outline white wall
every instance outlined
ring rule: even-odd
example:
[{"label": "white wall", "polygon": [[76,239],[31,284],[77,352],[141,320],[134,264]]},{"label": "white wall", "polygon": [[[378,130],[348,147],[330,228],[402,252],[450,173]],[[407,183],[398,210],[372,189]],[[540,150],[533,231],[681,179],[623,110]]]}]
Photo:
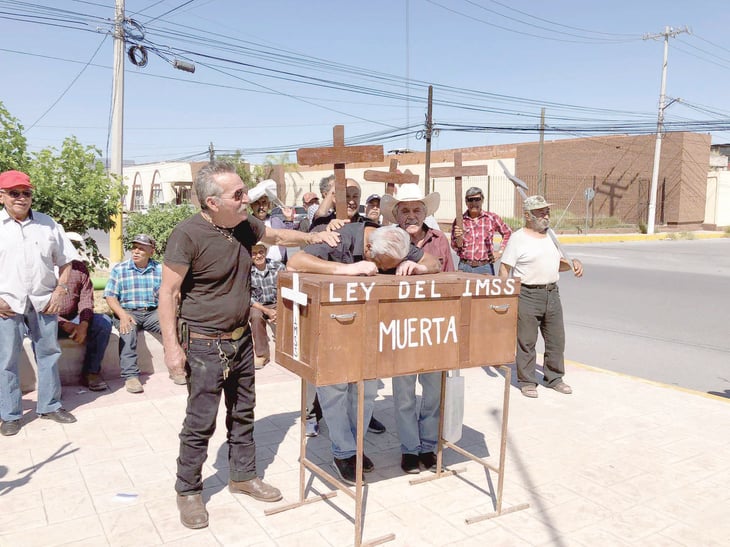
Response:
[{"label": "white wall", "polygon": [[130,166],[123,168],[123,178],[127,191],[124,197],[124,210],[130,211],[133,197],[132,189],[136,179],[140,182],[143,190],[144,209],[150,207],[150,198],[153,181],[161,183],[163,194],[162,203],[175,202],[176,195],[172,184],[180,181],[192,182],[192,174],[190,164],[186,162],[165,162]]},{"label": "white wall", "polygon": [[705,224],[713,224],[719,226],[730,226],[730,171],[716,171],[708,174],[707,185],[705,215]]}]

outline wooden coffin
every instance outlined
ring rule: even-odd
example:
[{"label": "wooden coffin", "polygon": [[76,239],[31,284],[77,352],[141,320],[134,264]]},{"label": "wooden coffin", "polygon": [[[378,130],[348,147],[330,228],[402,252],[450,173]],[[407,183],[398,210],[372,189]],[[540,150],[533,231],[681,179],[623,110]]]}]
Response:
[{"label": "wooden coffin", "polygon": [[[515,356],[519,280],[459,272],[403,277],[388,275],[369,277],[354,277],[280,272],[279,277],[275,361],[316,386],[416,373],[513,363]],[[293,298],[298,299],[303,305],[295,305]],[[298,290],[293,284],[297,275]],[[295,320],[297,306],[299,318]]]}]

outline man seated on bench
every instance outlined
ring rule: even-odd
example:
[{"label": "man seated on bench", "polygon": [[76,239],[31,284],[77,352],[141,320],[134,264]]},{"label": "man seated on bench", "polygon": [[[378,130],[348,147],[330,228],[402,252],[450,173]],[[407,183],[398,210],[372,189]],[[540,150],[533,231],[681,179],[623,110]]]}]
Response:
[{"label": "man seated on bench", "polygon": [[265,245],[258,243],[252,247],[251,288],[251,298],[250,323],[254,344],[255,356],[254,361],[255,369],[261,369],[270,361],[269,338],[267,331],[267,323],[275,330],[276,318],[277,288],[278,272],[284,270],[285,266],[281,262],[266,258],[267,254],[267,249]]},{"label": "man seated on bench", "polygon": [[121,375],[125,382],[125,389],[131,393],[142,393],[144,389],[139,379],[140,372],[137,361],[137,331],[141,329],[156,333],[161,333],[157,311],[159,291],[161,283],[161,264],[151,258],[155,251],[155,241],[147,234],[137,234],[132,241],[131,259],[115,265],[111,271],[104,293],[107,303],[116,316],[114,322],[119,331],[119,348]]}]

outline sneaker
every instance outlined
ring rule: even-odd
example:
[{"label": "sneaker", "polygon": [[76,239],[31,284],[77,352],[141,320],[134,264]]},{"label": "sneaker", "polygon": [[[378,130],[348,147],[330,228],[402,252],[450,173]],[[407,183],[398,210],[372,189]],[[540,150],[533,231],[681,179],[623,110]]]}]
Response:
[{"label": "sneaker", "polygon": [[306,419],[305,429],[305,433],[306,437],[314,437],[318,436],[319,432],[319,426],[317,421],[315,417]]},{"label": "sneaker", "polygon": [[375,434],[381,434],[386,432],[386,427],[379,421],[373,417],[372,417],[369,423],[368,427],[368,431]]},{"label": "sneaker", "polygon": [[259,370],[263,368],[264,366],[270,362],[270,358],[269,354],[264,356],[255,356],[254,363],[255,366],[255,370]]},{"label": "sneaker", "polygon": [[[343,482],[354,487],[356,484],[356,456],[352,456],[348,458],[343,459],[333,458],[334,466],[339,476]],[[363,478],[363,484],[366,482]]]},{"label": "sneaker", "polygon": [[570,394],[572,393],[572,389],[569,385],[562,381],[559,381],[558,383],[552,386],[548,386],[550,387],[556,391],[563,394]]},{"label": "sneaker", "polygon": [[95,373],[89,373],[84,376],[84,383],[90,391],[105,391],[108,387],[107,383],[101,378],[99,374]]},{"label": "sneaker", "polygon": [[130,377],[125,380],[125,387],[128,392],[133,393],[143,393],[144,389],[138,377]]},{"label": "sneaker", "polygon": [[401,461],[401,467],[404,472],[410,474],[416,474],[420,473],[420,469],[419,458],[418,454],[410,454],[406,453],[402,454]]}]

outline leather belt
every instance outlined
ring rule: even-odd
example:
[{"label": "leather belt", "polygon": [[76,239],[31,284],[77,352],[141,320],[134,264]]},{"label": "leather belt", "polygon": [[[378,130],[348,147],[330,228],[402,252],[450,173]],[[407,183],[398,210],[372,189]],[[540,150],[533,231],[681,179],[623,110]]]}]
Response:
[{"label": "leather belt", "polygon": [[489,264],[491,263],[491,261],[487,259],[483,260],[461,260],[464,264],[468,265],[471,267],[477,267]]},{"label": "leather belt", "polygon": [[542,284],[538,284],[534,285],[530,284],[526,284],[522,283],[521,286],[522,287],[530,289],[544,289],[551,290],[556,288],[557,287],[557,283],[553,282],[554,283]]},{"label": "leather belt", "polygon": [[234,331],[225,333],[219,333],[215,335],[209,335],[190,331],[188,336],[192,339],[217,340],[219,339],[224,340],[231,340],[236,341],[243,337],[248,327],[246,326],[242,326],[235,329]]},{"label": "leather belt", "polygon": [[148,312],[156,310],[158,308],[156,306],[152,307],[139,307],[126,309],[129,311],[141,311]]}]

